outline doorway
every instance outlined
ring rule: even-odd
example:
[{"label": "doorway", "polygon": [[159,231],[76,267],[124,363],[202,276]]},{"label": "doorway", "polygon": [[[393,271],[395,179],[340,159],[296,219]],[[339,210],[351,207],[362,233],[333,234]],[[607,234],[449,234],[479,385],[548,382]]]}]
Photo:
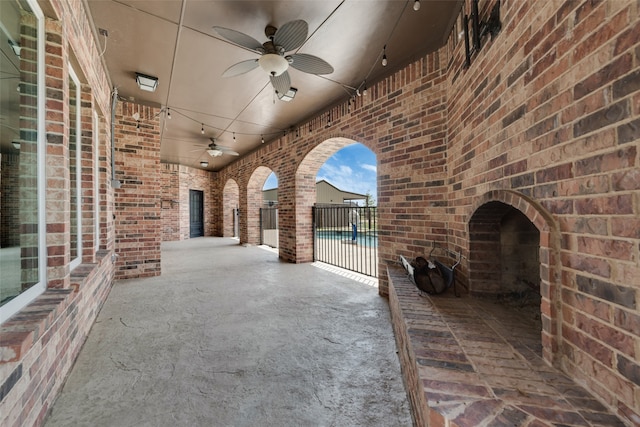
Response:
[{"label": "doorway", "polygon": [[189,199],[190,231],[190,238],[200,237],[204,236],[203,205],[203,191],[197,190],[189,190]]}]

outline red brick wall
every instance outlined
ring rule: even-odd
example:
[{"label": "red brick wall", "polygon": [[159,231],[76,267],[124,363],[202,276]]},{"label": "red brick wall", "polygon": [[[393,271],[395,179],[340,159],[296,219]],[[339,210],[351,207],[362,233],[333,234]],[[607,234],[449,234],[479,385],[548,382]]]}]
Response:
[{"label": "red brick wall", "polygon": [[219,219],[214,215],[212,197],[212,172],[174,164],[161,164],[162,208],[162,241],[171,241],[188,239],[190,235],[189,200],[189,190],[196,190],[203,191],[204,197],[204,236],[212,236],[214,225]]},{"label": "red brick wall", "polygon": [[161,164],[161,211],[162,233],[162,241],[174,241],[181,240],[180,230],[179,173],[180,166],[176,164]]},{"label": "red brick wall", "polygon": [[[518,208],[540,231],[540,271],[543,325],[542,340],[545,356],[589,388],[622,417],[640,424],[640,366],[638,362],[640,283],[640,215],[637,198],[640,181],[638,142],[640,135],[640,6],[637,1],[608,1],[532,2],[502,1],[502,30],[493,41],[486,37],[482,50],[473,56],[469,69],[464,66],[464,43],[452,38],[442,49],[371,86],[367,97],[359,97],[348,112],[346,102],[331,109],[333,122],[330,128],[318,117],[300,126],[300,136],[286,135],[220,172],[220,189],[229,179],[239,183],[240,206],[249,206],[248,181],[253,171],[265,166],[279,175],[280,257],[299,263],[310,260],[310,213],[306,209],[314,200],[315,166],[334,152],[331,138],[344,137],[367,145],[377,154],[380,219],[380,263],[395,262],[399,254],[416,256],[434,239],[466,256],[461,268],[461,277],[468,282],[475,260],[470,258],[469,222],[475,212],[493,200]],[[493,2],[483,1],[480,6],[481,16],[486,17]],[[380,294],[387,294],[387,277],[380,276]],[[252,234],[246,229],[241,234],[242,241]],[[243,228],[255,227],[251,222],[241,222]]]},{"label": "red brick wall", "polygon": [[[46,80],[45,118],[46,144],[46,246],[47,290],[18,313],[0,326],[0,426],[40,426],[56,397],[111,287],[115,271],[111,256],[114,247],[113,192],[108,179],[110,172],[109,111],[110,89],[84,8],[81,3],[53,0],[48,6],[44,38],[46,42],[45,68]],[[69,267],[69,197],[68,64],[70,60],[79,66],[76,70],[84,82],[82,96],[82,168],[84,263],[71,271]],[[21,129],[37,129],[31,111],[36,104],[27,99],[35,94],[33,67],[29,62],[34,58],[33,20],[25,14],[22,30],[25,34],[21,41],[25,71],[21,78],[23,120]],[[21,171],[24,208],[22,236],[33,242],[28,230],[37,229],[26,224],[35,223],[34,205],[36,198],[34,172]],[[100,134],[100,174],[93,176],[93,131]],[[35,156],[35,132],[21,146],[21,156]],[[94,252],[93,224],[97,219],[101,224],[100,236],[102,251]],[[91,118],[94,110],[102,116],[100,129],[94,129]],[[93,193],[94,179],[99,179],[99,196]],[[100,217],[94,218],[95,202],[100,204]],[[22,252],[29,253],[28,246],[25,241]]]},{"label": "red brick wall", "polygon": [[[160,275],[161,269],[160,245],[162,237],[160,167],[160,140],[159,109],[137,105],[121,101],[117,106],[115,118],[115,154],[116,177],[121,183],[121,188],[115,190],[116,240],[115,244],[118,257],[116,264],[116,279],[123,279],[155,276]],[[132,116],[135,111],[140,115],[140,128]]]}]

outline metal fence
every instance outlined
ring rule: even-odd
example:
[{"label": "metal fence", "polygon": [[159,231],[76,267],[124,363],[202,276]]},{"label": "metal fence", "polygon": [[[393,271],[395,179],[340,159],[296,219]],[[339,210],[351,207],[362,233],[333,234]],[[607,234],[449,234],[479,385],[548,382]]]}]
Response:
[{"label": "metal fence", "polygon": [[261,244],[270,246],[276,248],[278,247],[278,209],[274,207],[269,207],[267,208],[260,208],[260,222]]},{"label": "metal fence", "polygon": [[378,277],[378,242],[377,207],[367,207],[336,205],[317,205],[313,207],[314,247],[314,261],[320,261],[370,276]]}]

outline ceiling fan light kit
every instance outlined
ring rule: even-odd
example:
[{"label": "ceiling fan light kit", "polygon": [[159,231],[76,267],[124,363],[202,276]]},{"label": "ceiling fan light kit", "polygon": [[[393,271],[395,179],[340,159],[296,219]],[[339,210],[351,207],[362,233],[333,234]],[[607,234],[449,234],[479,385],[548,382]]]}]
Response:
[{"label": "ceiling fan light kit", "polygon": [[310,54],[296,53],[285,55],[285,53],[300,48],[307,39],[308,31],[308,23],[303,20],[296,20],[285,23],[279,30],[269,24],[265,29],[265,35],[269,40],[262,44],[249,35],[228,28],[213,26],[215,31],[227,40],[241,47],[249,49],[261,55],[258,59],[246,60],[232,65],[223,72],[222,77],[234,77],[248,72],[259,67],[269,75],[270,81],[280,100],[291,101],[295,95],[297,89],[291,88],[291,82],[288,70],[289,66],[303,72],[316,75],[333,73],[334,69],[329,63],[320,58]]},{"label": "ceiling fan light kit", "polygon": [[270,75],[273,76],[279,76],[287,70],[289,66],[287,59],[280,55],[268,53],[261,56],[258,61],[260,67]]}]

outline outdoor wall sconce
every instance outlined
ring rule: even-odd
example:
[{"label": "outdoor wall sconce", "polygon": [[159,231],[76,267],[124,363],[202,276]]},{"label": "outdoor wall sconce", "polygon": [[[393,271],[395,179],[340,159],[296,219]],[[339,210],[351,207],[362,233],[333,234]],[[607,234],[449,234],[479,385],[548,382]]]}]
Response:
[{"label": "outdoor wall sconce", "polygon": [[[500,19],[500,0],[497,0],[492,9],[488,20],[480,21],[478,9],[478,0],[471,0],[472,12],[470,17],[465,14],[464,19],[465,59],[465,66],[469,67],[471,63],[471,57],[476,53],[480,51],[482,46],[482,39],[489,33],[492,41],[500,31],[502,27]],[[470,42],[469,25],[471,25],[472,31],[472,39]],[[470,45],[472,40],[473,46]]]}]

